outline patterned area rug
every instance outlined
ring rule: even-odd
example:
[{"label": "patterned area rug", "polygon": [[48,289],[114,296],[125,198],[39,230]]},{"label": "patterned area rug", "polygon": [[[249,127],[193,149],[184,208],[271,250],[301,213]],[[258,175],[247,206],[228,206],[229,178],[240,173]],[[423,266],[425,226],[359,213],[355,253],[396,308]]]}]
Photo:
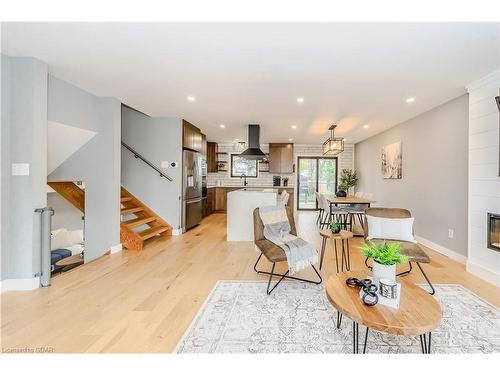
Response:
[{"label": "patterned area rug", "polygon": [[[266,295],[266,282],[219,281],[176,348],[176,353],[352,353],[352,323],[345,316],[340,330],[335,326],[336,312],[327,299],[323,285],[316,285],[294,282],[282,282],[270,297]],[[432,333],[432,353],[500,353],[500,311],[462,286],[437,284],[435,296],[441,305],[443,311],[443,315],[440,327]],[[405,337],[379,333],[370,329],[366,353],[421,353],[420,341],[418,337]],[[362,350],[364,327],[360,326],[360,350]]]}]

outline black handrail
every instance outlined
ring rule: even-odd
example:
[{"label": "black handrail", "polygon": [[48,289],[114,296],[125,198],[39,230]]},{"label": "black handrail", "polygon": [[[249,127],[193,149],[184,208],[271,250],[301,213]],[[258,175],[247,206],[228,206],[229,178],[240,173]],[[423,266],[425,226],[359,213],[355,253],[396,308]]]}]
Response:
[{"label": "black handrail", "polygon": [[140,159],[150,167],[159,173],[160,177],[163,177],[170,181],[173,181],[173,179],[162,171],[161,169],[149,161],[131,147],[122,141],[121,144],[124,147],[132,153],[133,153],[135,158],[139,158]]}]

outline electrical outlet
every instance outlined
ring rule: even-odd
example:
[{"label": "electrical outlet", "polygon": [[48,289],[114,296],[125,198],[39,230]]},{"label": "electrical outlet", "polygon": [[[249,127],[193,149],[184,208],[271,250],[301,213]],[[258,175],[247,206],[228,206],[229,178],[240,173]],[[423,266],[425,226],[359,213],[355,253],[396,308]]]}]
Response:
[{"label": "electrical outlet", "polygon": [[448,236],[450,239],[454,238],[454,230],[452,229],[448,229]]}]

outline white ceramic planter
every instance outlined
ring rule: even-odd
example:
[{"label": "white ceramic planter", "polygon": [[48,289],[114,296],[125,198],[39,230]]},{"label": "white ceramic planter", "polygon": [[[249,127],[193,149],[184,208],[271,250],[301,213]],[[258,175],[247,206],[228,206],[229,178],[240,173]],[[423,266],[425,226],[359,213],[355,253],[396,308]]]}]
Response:
[{"label": "white ceramic planter", "polygon": [[387,279],[392,281],[396,281],[396,265],[383,265],[373,261],[373,281],[378,288],[380,279]]}]

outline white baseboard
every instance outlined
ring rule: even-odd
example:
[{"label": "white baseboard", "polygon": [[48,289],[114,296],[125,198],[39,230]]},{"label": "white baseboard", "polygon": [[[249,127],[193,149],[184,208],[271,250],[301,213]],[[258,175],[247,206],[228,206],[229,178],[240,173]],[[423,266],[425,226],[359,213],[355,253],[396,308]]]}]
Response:
[{"label": "white baseboard", "polygon": [[466,264],[467,260],[467,257],[466,257],[440,245],[419,236],[415,236],[415,238],[419,243],[446,256],[463,264]]},{"label": "white baseboard", "polygon": [[7,279],[0,282],[0,292],[13,291],[25,291],[32,290],[36,289],[40,287],[40,278],[38,277],[27,279]]},{"label": "white baseboard", "polygon": [[123,250],[123,247],[121,243],[120,243],[116,245],[115,245],[110,248],[110,253],[113,254],[119,252]]},{"label": "white baseboard", "polygon": [[176,235],[175,236],[183,234],[182,233],[182,228],[177,228],[179,229],[172,229],[172,235]]},{"label": "white baseboard", "polygon": [[472,261],[467,261],[466,266],[466,271],[475,275],[497,286],[500,286],[500,274],[497,273],[491,270],[484,267],[471,262]]}]

